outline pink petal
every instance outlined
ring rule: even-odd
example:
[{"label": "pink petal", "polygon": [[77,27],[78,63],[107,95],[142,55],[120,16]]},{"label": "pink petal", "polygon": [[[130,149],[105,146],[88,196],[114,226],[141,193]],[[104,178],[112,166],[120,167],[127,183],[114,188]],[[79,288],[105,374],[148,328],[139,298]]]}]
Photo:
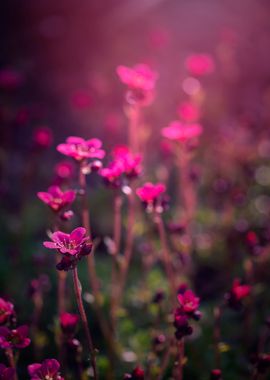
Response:
[{"label": "pink petal", "polygon": [[82,240],[86,233],[86,229],[82,227],[79,227],[75,229],[71,232],[70,237],[70,239],[75,241],[78,244],[80,244]]},{"label": "pink petal", "polygon": [[71,136],[67,138],[66,143],[69,144],[85,144],[85,140],[83,138],[75,136]]},{"label": "pink petal", "polygon": [[46,204],[49,204],[51,202],[52,198],[51,194],[50,194],[46,192],[38,192],[37,195],[40,200]]},{"label": "pink petal", "polygon": [[48,191],[54,198],[58,198],[59,196],[59,199],[62,195],[63,194],[59,186],[50,186],[48,190]]},{"label": "pink petal", "polygon": [[56,243],[55,242],[45,241],[44,243],[43,241],[43,246],[49,249],[57,249],[58,247]]},{"label": "pink petal", "polygon": [[54,232],[51,236],[51,240],[56,243],[59,243],[64,244],[68,241],[70,240],[70,235],[62,232],[63,231],[58,231]]},{"label": "pink petal", "polygon": [[30,365],[28,365],[27,370],[28,368],[28,372],[31,377],[35,375],[37,371],[41,368],[42,365],[39,363],[34,363]]},{"label": "pink petal", "polygon": [[66,191],[63,195],[62,198],[63,202],[68,203],[72,203],[75,199],[76,195],[75,191],[71,190],[68,190],[70,191]]}]

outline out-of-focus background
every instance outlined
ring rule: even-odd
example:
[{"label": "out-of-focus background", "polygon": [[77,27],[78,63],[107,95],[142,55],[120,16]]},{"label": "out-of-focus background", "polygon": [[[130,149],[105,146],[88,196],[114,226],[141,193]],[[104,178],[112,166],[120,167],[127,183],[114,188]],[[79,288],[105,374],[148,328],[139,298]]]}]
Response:
[{"label": "out-of-focus background", "polygon": [[[144,110],[142,133],[147,145],[145,161],[145,179],[165,181],[168,185],[173,204],[176,196],[174,171],[169,172],[171,154],[169,146],[161,137],[160,130],[179,116],[179,104],[191,98],[200,106],[204,132],[194,160],[193,174],[199,185],[199,205],[196,223],[196,256],[198,260],[193,283],[208,306],[228,289],[232,274],[241,275],[244,271],[240,263],[247,251],[243,242],[248,231],[256,231],[263,246],[269,244],[270,178],[270,2],[265,0],[29,0],[7,0],[0,3],[0,144],[1,254],[0,277],[1,293],[15,300],[23,321],[29,317],[32,303],[24,304],[30,279],[42,273],[53,272],[51,281],[56,281],[51,262],[41,243],[46,238],[46,228],[50,227],[50,214],[36,197],[36,191],[44,191],[51,183],[58,183],[76,169],[54,149],[69,135],[100,138],[108,151],[116,144],[127,143],[127,119],[124,109],[124,88],[116,74],[116,67],[121,64],[132,66],[138,63],[146,63],[159,73],[154,103]],[[95,176],[89,180],[94,235],[104,237],[112,233],[111,194]],[[190,77],[185,65],[187,56],[202,53],[211,54],[216,68],[210,75],[198,79]],[[229,339],[226,361],[228,380],[246,378],[246,363],[240,354],[235,358],[233,348],[236,342]],[[262,286],[257,289],[262,298],[258,310],[258,326],[265,317],[270,306],[266,294],[269,283],[268,267],[265,262],[257,274]],[[211,362],[211,357],[204,353],[197,368],[187,370],[191,379],[206,378]],[[137,353],[147,346],[147,340],[142,331],[140,336],[125,345]],[[105,249],[103,245],[99,270],[103,277],[108,273]],[[44,315],[44,322],[55,308],[55,301],[51,293]],[[198,343],[198,351],[207,344],[211,345],[210,328],[206,326],[206,338]],[[137,324],[123,327],[122,335],[135,334]],[[223,263],[228,263],[228,256],[240,265],[232,272]],[[47,336],[40,335],[46,347],[51,331],[49,327]],[[226,331],[230,331],[234,319],[230,315]],[[152,274],[153,289],[160,282]]]}]

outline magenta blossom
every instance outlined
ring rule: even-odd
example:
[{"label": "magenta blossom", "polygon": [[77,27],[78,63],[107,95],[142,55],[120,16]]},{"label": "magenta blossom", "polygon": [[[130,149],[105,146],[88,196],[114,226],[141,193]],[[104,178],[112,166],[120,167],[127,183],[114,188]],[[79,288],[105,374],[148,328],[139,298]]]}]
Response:
[{"label": "magenta blossom", "polygon": [[241,284],[241,283],[240,279],[236,278],[238,279],[234,279],[232,287],[230,291],[225,296],[229,306],[234,309],[239,310],[242,306],[242,302],[245,298],[249,296],[251,292],[251,286],[246,284]]},{"label": "magenta blossom", "polygon": [[60,326],[64,333],[68,334],[72,334],[74,333],[79,320],[79,316],[77,314],[73,314],[65,312],[62,312],[60,316]]},{"label": "magenta blossom", "polygon": [[15,369],[10,367],[6,367],[4,364],[0,364],[0,380],[14,380],[15,376]]},{"label": "magenta blossom", "polygon": [[123,166],[123,171],[127,178],[135,178],[139,176],[142,170],[141,166],[142,156],[139,154],[133,154],[127,146],[121,145],[123,146],[118,146],[114,148],[113,153],[113,155],[116,161]]},{"label": "magenta blossom", "polygon": [[117,161],[113,161],[106,167],[100,170],[100,174],[103,179],[104,179],[105,183],[114,187],[119,187],[121,184],[121,179],[120,179],[123,173],[124,169],[122,163]]},{"label": "magenta blossom", "polygon": [[18,348],[20,349],[29,346],[30,342],[31,342],[29,338],[28,337],[28,333],[29,329],[28,326],[24,325],[14,329],[10,329],[4,326],[0,327],[0,347],[3,349],[14,348]]},{"label": "magenta blossom", "polygon": [[69,234],[65,233],[61,231],[54,232],[51,236],[51,242],[49,241],[44,242],[43,245],[47,248],[51,249],[55,249],[63,255],[61,262],[57,264],[57,270],[66,270],[73,269],[76,265],[79,260],[84,256],[90,254],[93,245],[89,241],[89,237],[85,237],[86,229],[82,227],[78,227]]},{"label": "magenta blossom", "polygon": [[193,138],[195,138],[201,135],[203,129],[201,125],[199,124],[184,124],[178,121],[174,121],[169,124],[169,126],[162,129],[162,136],[172,140],[184,143],[185,142]]},{"label": "magenta blossom", "polygon": [[195,294],[190,290],[185,290],[183,293],[179,293],[177,297],[179,303],[183,311],[187,314],[193,314],[199,307],[200,302],[200,298],[195,296]]},{"label": "magenta blossom", "polygon": [[28,366],[28,372],[31,378],[31,380],[64,380],[64,378],[59,374],[60,365],[58,361],[54,359],[47,359],[40,363],[35,363]]},{"label": "magenta blossom", "polygon": [[36,146],[42,148],[48,148],[52,145],[53,141],[53,135],[52,130],[48,127],[44,126],[40,126],[42,127],[39,127],[34,130],[33,139]]},{"label": "magenta blossom", "polygon": [[68,206],[72,204],[75,199],[76,195],[75,191],[71,190],[66,191],[62,191],[58,186],[51,186],[48,190],[48,192],[38,192],[37,194],[38,198],[50,207],[53,211],[57,212],[61,210],[66,206]]},{"label": "magenta blossom", "polygon": [[12,303],[6,301],[2,298],[0,298],[0,325],[1,325],[7,322],[10,316],[13,315],[14,311],[14,307]]},{"label": "magenta blossom", "polygon": [[214,71],[215,67],[215,65],[212,57],[208,54],[193,54],[195,55],[190,55],[186,60],[185,65],[186,63],[186,67],[191,75],[198,76],[202,76],[210,74]]},{"label": "magenta blossom", "polygon": [[94,158],[101,159],[105,156],[105,151],[101,149],[103,143],[99,139],[95,138],[88,140],[86,140],[80,137],[71,136],[66,139],[66,143],[57,145],[57,150],[61,153],[67,156],[71,157],[80,162],[86,159]]},{"label": "magenta blossom", "polygon": [[160,196],[162,194],[166,191],[166,186],[163,184],[162,183],[154,184],[150,182],[147,182],[141,187],[136,190],[136,193],[142,201],[148,203],[152,203],[157,200]]},{"label": "magenta blossom", "polygon": [[179,106],[178,111],[179,117],[186,122],[195,122],[199,119],[200,115],[200,111],[198,107],[194,104],[190,102],[182,102]]},{"label": "magenta blossom", "polygon": [[145,64],[139,64],[131,68],[121,65],[117,67],[117,73],[122,83],[126,84],[129,88],[134,89],[148,91],[153,90],[155,86],[156,81],[158,77],[158,74],[152,70],[151,70],[149,66]]}]

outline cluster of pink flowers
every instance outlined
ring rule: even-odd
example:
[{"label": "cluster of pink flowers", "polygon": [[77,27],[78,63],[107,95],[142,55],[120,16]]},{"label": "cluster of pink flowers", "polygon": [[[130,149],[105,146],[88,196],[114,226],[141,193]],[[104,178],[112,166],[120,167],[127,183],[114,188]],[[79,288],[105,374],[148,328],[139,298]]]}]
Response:
[{"label": "cluster of pink flowers", "polygon": [[126,184],[128,181],[138,177],[141,172],[141,163],[142,159],[141,155],[137,154],[132,154],[127,146],[118,146],[112,151],[113,160],[108,166],[100,170],[100,175],[104,180],[106,184],[114,188],[120,187]]},{"label": "cluster of pink flowers", "polygon": [[177,298],[180,305],[174,312],[174,326],[176,329],[175,335],[176,339],[181,340],[184,336],[191,335],[193,331],[193,329],[189,322],[191,320],[189,319],[198,320],[201,318],[201,314],[199,310],[200,301],[199,297],[196,297],[195,294],[184,285],[179,288]]},{"label": "cluster of pink flowers", "polygon": [[14,380],[15,376],[15,369],[10,367],[6,367],[5,365],[0,363],[0,380]]},{"label": "cluster of pink flowers", "polygon": [[54,232],[51,236],[51,241],[47,241],[43,243],[46,248],[52,249],[56,250],[63,256],[61,260],[57,265],[57,270],[63,270],[67,271],[74,268],[82,257],[89,255],[92,249],[92,244],[88,236],[86,236],[86,229],[82,227],[78,227],[69,234],[59,231]]}]

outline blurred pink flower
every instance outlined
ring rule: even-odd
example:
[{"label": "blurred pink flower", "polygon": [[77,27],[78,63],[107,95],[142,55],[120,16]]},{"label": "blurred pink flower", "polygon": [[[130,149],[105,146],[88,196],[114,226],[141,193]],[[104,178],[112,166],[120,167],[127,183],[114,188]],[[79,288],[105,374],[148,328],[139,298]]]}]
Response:
[{"label": "blurred pink flower", "polygon": [[1,325],[5,323],[6,323],[9,318],[14,312],[14,307],[12,303],[6,301],[2,298],[0,298],[0,323]]},{"label": "blurred pink flower", "polygon": [[54,170],[57,176],[62,179],[69,179],[73,176],[74,172],[74,163],[70,161],[66,160],[62,160],[56,164]]},{"label": "blurred pink flower", "polygon": [[138,176],[141,172],[142,170],[141,166],[142,156],[139,154],[135,154],[131,153],[129,148],[127,146],[121,145],[123,146],[116,146],[113,151],[113,155],[116,161],[118,161],[123,167],[123,171],[125,175],[129,178],[133,178]]},{"label": "blurred pink flower", "polygon": [[199,124],[184,124],[179,121],[174,121],[170,123],[168,127],[163,128],[161,132],[163,137],[165,137],[171,140],[173,140],[181,142],[186,142],[186,141],[196,137],[200,136],[203,130],[203,127]]},{"label": "blurred pink flower", "polygon": [[251,291],[251,287],[250,285],[242,284],[241,283],[239,279],[235,279],[233,282],[233,285],[231,291],[232,294],[235,299],[240,301],[241,300],[249,295]]},{"label": "blurred pink flower", "polygon": [[78,137],[72,136],[67,138],[66,143],[57,145],[57,150],[61,153],[65,155],[73,158],[78,161],[84,160],[88,158],[95,158],[102,159],[105,155],[105,151],[101,149],[103,143],[99,139],[95,138],[88,140]]},{"label": "blurred pink flower", "polygon": [[207,54],[195,54],[188,56],[185,63],[186,67],[191,75],[198,76],[203,76],[209,74],[210,74],[214,71],[215,67],[214,61],[211,55]]},{"label": "blurred pink flower", "polygon": [[131,68],[121,65],[117,67],[117,73],[122,83],[126,84],[129,88],[134,89],[149,91],[154,89],[155,85],[158,75],[155,71],[151,70],[149,66],[145,64],[139,64]]},{"label": "blurred pink flower", "polygon": [[199,307],[200,302],[200,298],[195,296],[195,294],[191,291],[193,290],[185,290],[184,293],[182,293],[178,294],[177,298],[179,303],[180,304],[183,311],[188,314],[193,314]]},{"label": "blurred pink flower", "polygon": [[0,364],[0,380],[14,380],[15,378],[15,369],[10,367],[6,367],[4,364]]},{"label": "blurred pink flower", "polygon": [[52,131],[49,127],[43,126],[45,127],[39,127],[34,130],[33,138],[35,145],[36,145],[43,148],[47,148],[51,146],[53,142],[53,135]]},{"label": "blurred pink flower", "polygon": [[39,363],[35,363],[28,366],[28,372],[31,377],[31,380],[64,380],[64,379],[59,373],[60,365],[58,361],[54,359],[45,359],[41,364]]},{"label": "blurred pink flower", "polygon": [[190,102],[182,102],[179,107],[178,110],[179,117],[186,122],[193,122],[198,120],[200,116],[200,111],[198,107],[194,104]]},{"label": "blurred pink flower", "polygon": [[72,204],[75,199],[76,195],[75,191],[71,190],[63,191],[57,186],[51,186],[48,190],[48,192],[38,192],[37,195],[39,199],[50,207],[53,211],[57,212],[61,210],[65,207]]},{"label": "blurred pink flower", "polygon": [[109,167],[106,167],[100,170],[100,174],[103,178],[107,184],[112,185],[117,187],[120,186],[120,179],[123,173],[124,167],[123,169],[123,165],[120,162],[116,161],[114,161],[107,166]]},{"label": "blurred pink flower", "polygon": [[0,327],[0,346],[2,349],[15,348],[23,348],[28,347],[31,341],[28,337],[28,333],[29,329],[28,326],[24,325],[12,330],[4,326]]},{"label": "blurred pink flower", "polygon": [[60,325],[63,332],[68,334],[72,334],[74,333],[79,320],[79,316],[77,314],[73,314],[65,312],[62,312],[60,316]]},{"label": "blurred pink flower", "polygon": [[141,187],[136,190],[136,193],[143,202],[150,203],[154,202],[158,197],[166,191],[166,186],[163,184],[162,183],[154,184],[150,182],[147,182]]}]

